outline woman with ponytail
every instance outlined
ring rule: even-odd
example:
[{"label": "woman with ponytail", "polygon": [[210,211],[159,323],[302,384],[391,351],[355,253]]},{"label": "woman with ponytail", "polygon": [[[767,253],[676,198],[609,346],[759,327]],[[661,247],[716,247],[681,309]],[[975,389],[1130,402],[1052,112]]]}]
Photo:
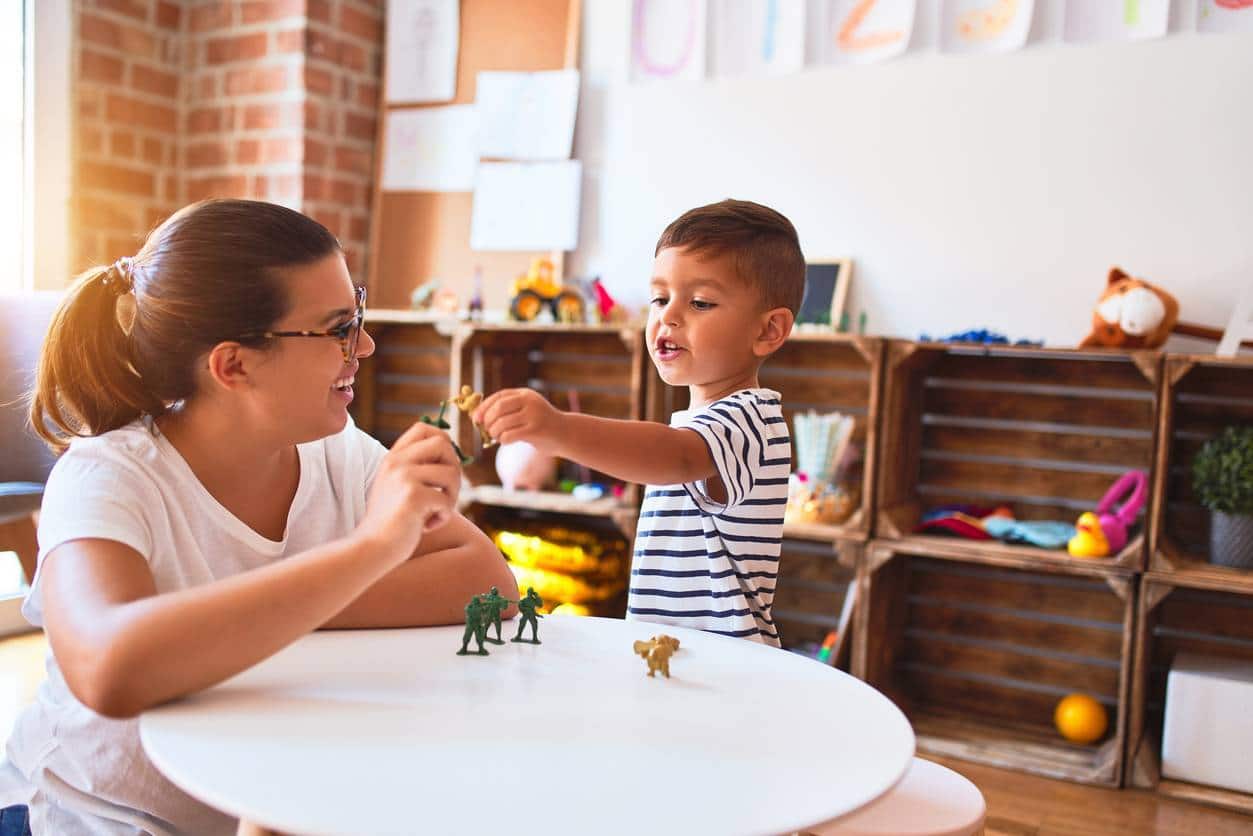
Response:
[{"label": "woman with ponytail", "polygon": [[362,326],[364,291],[353,286],[337,241],[319,223],[281,206],[244,200],[216,200],[185,207],[152,232],[138,254],[79,276],[54,318],[41,356],[31,410],[33,429],[62,454],[47,483],[39,528],[39,564],[23,613],[50,639],[49,675],[34,704],[21,715],[9,743],[5,803],[26,802],[0,811],[0,833],[29,812],[28,832],[55,834],[233,834],[235,822],[182,793],[155,770],[140,748],[136,715],[152,706],[210,687],[254,665],[314,629],[435,625],[461,621],[465,600],[491,585],[516,591],[512,575],[489,539],[455,511],[461,473],[449,440],[435,429],[417,423],[388,450],[354,426],[347,412],[358,362],[375,348]]}]

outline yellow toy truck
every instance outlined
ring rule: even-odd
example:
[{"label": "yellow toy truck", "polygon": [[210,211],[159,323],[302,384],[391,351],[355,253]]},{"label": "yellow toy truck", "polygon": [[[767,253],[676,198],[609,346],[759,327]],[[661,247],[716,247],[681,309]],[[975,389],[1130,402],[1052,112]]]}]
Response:
[{"label": "yellow toy truck", "polygon": [[511,316],[517,321],[532,321],[546,306],[551,310],[554,320],[564,323],[580,323],[584,321],[585,304],[583,295],[577,287],[557,283],[553,277],[554,269],[552,261],[547,258],[540,257],[533,260],[527,272],[518,276],[511,285]]}]

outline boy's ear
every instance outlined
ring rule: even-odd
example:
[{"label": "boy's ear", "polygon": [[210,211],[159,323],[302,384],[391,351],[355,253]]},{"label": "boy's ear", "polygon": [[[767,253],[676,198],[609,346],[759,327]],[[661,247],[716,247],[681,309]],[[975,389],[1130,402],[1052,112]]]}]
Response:
[{"label": "boy's ear", "polygon": [[772,354],[780,348],[790,334],[794,323],[794,315],[787,307],[780,307],[765,312],[762,316],[759,333],[754,342],[753,349],[755,356],[764,358]]}]

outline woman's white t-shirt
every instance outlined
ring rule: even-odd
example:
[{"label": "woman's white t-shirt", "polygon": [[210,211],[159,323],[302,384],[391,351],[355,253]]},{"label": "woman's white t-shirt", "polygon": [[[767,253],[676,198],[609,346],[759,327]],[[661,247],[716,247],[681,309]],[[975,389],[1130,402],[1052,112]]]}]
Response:
[{"label": "woman's white t-shirt", "polygon": [[[129,545],[147,560],[159,594],[194,587],[260,567],[350,534],[364,514],[368,489],[386,450],[379,442],[357,429],[351,421],[341,433],[298,446],[300,477],[282,542],[268,541],[234,516],[210,495],[175,448],[148,422],[137,422],[96,437],[75,440],[54,466],[44,493],[38,533],[40,567],[49,551],[71,540],[89,538],[109,539]],[[33,703],[19,718],[8,745],[8,758],[34,789],[30,803],[32,831],[65,836],[80,834],[198,834],[235,833],[235,822],[181,792],[155,769],[141,749],[137,720],[113,720],[94,713],[72,695],[51,652],[47,658],[48,677]],[[22,612],[33,625],[43,626],[40,574],[38,570]]]}]

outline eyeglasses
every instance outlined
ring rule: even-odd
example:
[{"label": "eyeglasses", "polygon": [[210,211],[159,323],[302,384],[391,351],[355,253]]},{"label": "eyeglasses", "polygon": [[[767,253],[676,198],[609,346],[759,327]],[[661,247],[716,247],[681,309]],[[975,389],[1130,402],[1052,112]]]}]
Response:
[{"label": "eyeglasses", "polygon": [[351,362],[355,356],[359,337],[362,330],[365,306],[366,291],[365,287],[355,287],[356,312],[352,319],[334,328],[322,331],[308,330],[286,331],[269,331],[256,335],[261,338],[306,337],[334,337],[339,341],[346,365]]}]

